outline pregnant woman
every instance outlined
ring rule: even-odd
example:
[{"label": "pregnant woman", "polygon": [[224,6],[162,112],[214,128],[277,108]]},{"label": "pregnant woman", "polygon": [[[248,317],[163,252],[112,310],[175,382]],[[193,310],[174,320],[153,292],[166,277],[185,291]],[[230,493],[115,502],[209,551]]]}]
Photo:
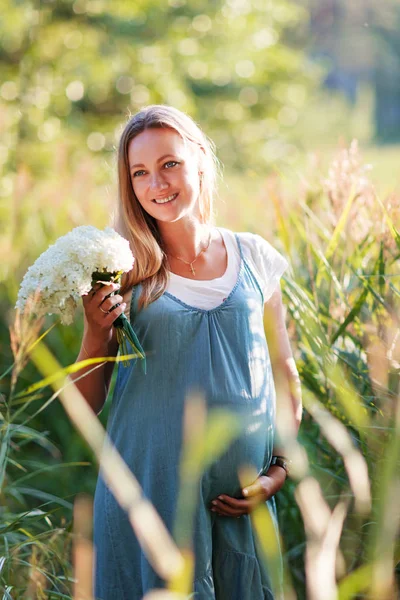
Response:
[{"label": "pregnant woman", "polygon": [[[179,467],[185,398],[193,391],[201,391],[210,410],[223,408],[238,415],[243,432],[228,449],[202,476],[193,538],[196,560],[193,592],[195,600],[273,600],[268,572],[259,557],[249,514],[259,502],[266,503],[275,519],[274,496],[286,481],[286,464],[275,445],[275,393],[273,375],[263,324],[264,306],[271,308],[280,357],[292,382],[299,383],[286,332],[279,281],[288,263],[264,238],[250,233],[237,233],[214,225],[212,209],[216,174],[216,162],[211,143],[190,117],[171,107],[158,105],[145,108],[129,120],[121,136],[118,155],[119,197],[118,231],[129,240],[136,260],[132,271],[126,275],[118,294],[110,295],[118,286],[97,286],[84,298],[85,324],[81,351],[77,359],[117,354],[118,346],[112,323],[123,310],[129,317],[148,359],[146,375],[137,359],[127,367],[119,366],[107,429],[112,441],[140,483],[146,496],[152,501],[169,530],[173,531],[179,486]],[[104,600],[140,600],[150,589],[164,586],[143,554],[126,515],[99,476],[95,497],[94,537],[96,549],[96,598]],[[101,411],[109,388],[113,365],[109,362],[76,383],[95,412]],[[247,489],[241,489],[237,470],[244,465],[252,465],[259,476]],[[298,428],[301,412],[300,394],[294,392],[290,411],[294,426]]]}]

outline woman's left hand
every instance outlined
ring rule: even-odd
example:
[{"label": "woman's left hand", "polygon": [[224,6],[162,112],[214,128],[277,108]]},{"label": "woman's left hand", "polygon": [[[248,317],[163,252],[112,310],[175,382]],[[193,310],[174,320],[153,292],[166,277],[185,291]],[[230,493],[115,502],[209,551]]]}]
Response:
[{"label": "woman's left hand", "polygon": [[238,499],[222,494],[212,501],[211,510],[220,516],[240,518],[238,517],[251,513],[259,504],[264,503],[282,488],[286,478],[286,472],[282,467],[274,466],[268,470],[267,474],[258,477],[255,482],[242,490],[243,499]]}]

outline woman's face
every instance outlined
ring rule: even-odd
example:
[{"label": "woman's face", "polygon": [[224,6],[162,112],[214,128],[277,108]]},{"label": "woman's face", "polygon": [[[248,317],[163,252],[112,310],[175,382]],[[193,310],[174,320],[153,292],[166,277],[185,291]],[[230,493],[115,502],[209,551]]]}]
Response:
[{"label": "woman's face", "polygon": [[195,214],[200,190],[199,163],[199,152],[194,144],[185,141],[175,130],[168,128],[154,128],[145,130],[134,138],[130,143],[128,149],[128,156],[130,173],[133,189],[137,198],[144,210],[157,220],[167,222],[174,222],[187,215]]}]

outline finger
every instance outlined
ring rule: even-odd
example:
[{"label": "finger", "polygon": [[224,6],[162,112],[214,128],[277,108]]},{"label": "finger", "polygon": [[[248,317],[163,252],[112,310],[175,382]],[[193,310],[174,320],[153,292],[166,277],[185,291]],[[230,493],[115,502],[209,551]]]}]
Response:
[{"label": "finger", "polygon": [[263,494],[263,490],[262,483],[260,479],[257,479],[254,483],[242,489],[242,492],[243,496],[247,497],[251,497],[261,495]]},{"label": "finger", "polygon": [[225,495],[220,495],[216,500],[217,502],[221,502],[233,508],[238,509],[242,508],[247,506],[249,501],[244,499],[239,499],[235,498]]},{"label": "finger", "polygon": [[[249,507],[249,501],[245,500],[239,501],[236,503],[233,502],[229,504],[217,499],[212,502],[213,506],[220,510],[229,514],[233,514],[233,512],[239,512],[244,513],[248,511]],[[234,499],[229,499],[232,500]]]},{"label": "finger", "polygon": [[83,300],[87,299],[87,301],[91,299],[92,299],[95,294],[100,288],[101,287],[96,284],[94,284],[91,289],[87,292],[81,295]]},{"label": "finger", "polygon": [[100,301],[100,302],[113,293],[120,289],[120,284],[111,283],[107,285],[99,283],[96,283],[92,289],[94,292],[91,297],[96,297],[96,301]]},{"label": "finger", "polygon": [[227,505],[225,505],[221,502],[220,501],[216,501],[217,503],[213,505],[212,509],[211,510],[223,516],[227,516],[234,517],[240,516],[247,513],[246,512],[246,511],[242,509],[233,508]]},{"label": "finger", "polygon": [[119,306],[112,310],[111,314],[110,312],[111,324],[124,312],[124,311],[126,307],[126,303],[121,303]]},{"label": "finger", "polygon": [[119,295],[114,295],[116,296],[110,296],[108,297],[99,304],[99,308],[100,308],[100,306],[103,311],[110,312],[116,308],[116,306],[117,306],[123,302],[123,298]]},{"label": "finger", "polygon": [[98,283],[95,283],[92,287],[89,293],[89,294],[92,298],[102,287],[102,285]]},{"label": "finger", "polygon": [[117,307],[109,313],[102,315],[102,316],[99,320],[99,324],[102,328],[107,329],[111,328],[114,322],[124,311],[126,307],[126,303],[122,303]]}]

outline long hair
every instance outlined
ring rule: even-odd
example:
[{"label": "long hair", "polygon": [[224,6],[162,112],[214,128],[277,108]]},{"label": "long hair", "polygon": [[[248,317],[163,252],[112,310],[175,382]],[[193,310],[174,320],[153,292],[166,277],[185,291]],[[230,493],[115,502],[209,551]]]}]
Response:
[{"label": "long hair", "polygon": [[175,108],[165,105],[149,105],[129,119],[121,135],[118,151],[118,201],[115,227],[118,232],[129,241],[135,260],[133,269],[123,276],[120,294],[127,292],[132,286],[142,283],[142,292],[138,304],[139,309],[147,306],[161,296],[166,288],[169,276],[168,261],[156,220],[143,209],[134,192],[131,180],[128,157],[128,150],[131,140],[148,128],[169,128],[174,130],[185,140],[196,144],[201,150],[202,162],[201,166],[202,174],[198,204],[199,219],[201,223],[210,224],[214,223],[213,201],[216,188],[216,181],[219,163],[215,155],[214,144],[189,116]]}]

